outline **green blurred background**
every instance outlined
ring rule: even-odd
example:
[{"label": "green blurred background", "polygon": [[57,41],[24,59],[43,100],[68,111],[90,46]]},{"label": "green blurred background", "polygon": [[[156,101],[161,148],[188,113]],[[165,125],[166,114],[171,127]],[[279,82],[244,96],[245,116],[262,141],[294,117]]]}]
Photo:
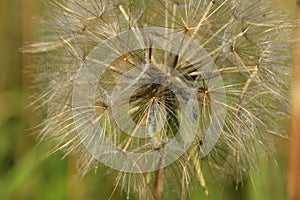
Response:
[{"label": "green blurred background", "polygon": [[[15,200],[59,200],[70,199],[74,200],[78,199],[91,200],[97,199],[104,200],[108,199],[113,190],[114,178],[100,169],[95,173],[91,172],[81,181],[74,178],[75,170],[75,159],[71,157],[61,160],[63,155],[59,153],[42,160],[43,155],[50,149],[47,143],[37,144],[36,136],[34,131],[30,129],[40,121],[38,115],[29,109],[25,109],[26,95],[26,88],[25,86],[28,81],[22,74],[22,70],[29,62],[28,57],[22,55],[19,51],[25,41],[34,41],[34,36],[35,24],[41,11],[41,0],[0,0],[0,121],[0,200],[4,200],[8,199]],[[281,141],[277,143],[278,149],[276,156],[278,162],[278,166],[272,160],[260,162],[262,168],[253,175],[253,180],[246,180],[243,186],[240,187],[239,191],[235,191],[235,186],[230,183],[220,186],[219,181],[208,177],[208,185],[212,194],[210,197],[205,197],[200,187],[196,185],[193,190],[192,199],[229,200],[241,199],[250,200],[254,199],[263,200],[283,200],[288,199],[287,192],[287,141]],[[281,2],[291,10],[295,8],[295,0],[281,0]],[[113,199],[125,199],[125,196],[118,192]],[[253,186],[252,182],[254,182],[255,188]]]}]

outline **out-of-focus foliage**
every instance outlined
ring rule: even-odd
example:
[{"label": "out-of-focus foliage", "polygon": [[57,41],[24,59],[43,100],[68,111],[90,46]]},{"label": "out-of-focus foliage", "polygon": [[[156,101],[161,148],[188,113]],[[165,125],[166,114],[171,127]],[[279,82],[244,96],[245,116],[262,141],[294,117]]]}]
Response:
[{"label": "out-of-focus foliage", "polygon": [[[93,200],[99,199],[107,200],[114,189],[113,186],[114,179],[105,173],[102,169],[98,170],[96,175],[91,172],[81,181],[73,177],[75,173],[74,167],[77,162],[71,158],[59,159],[64,155],[60,154],[43,159],[43,154],[46,154],[48,150],[47,144],[41,144],[37,145],[36,135],[32,135],[33,131],[28,129],[41,122],[38,116],[32,111],[24,109],[25,95],[26,91],[24,86],[30,77],[22,78],[22,69],[23,63],[27,63],[27,59],[19,53],[19,48],[22,47],[24,41],[33,40],[33,36],[34,23],[37,18],[31,19],[39,14],[40,0],[1,0],[0,5],[0,200],[10,199],[15,200],[27,199],[38,200],[82,199]],[[276,155],[278,166],[272,161],[262,163],[262,169],[254,173],[251,181],[251,177],[236,192],[234,183],[222,185],[213,178],[206,178],[210,184],[211,197],[206,197],[200,187],[195,183],[192,200],[205,199],[215,200],[220,199],[263,199],[267,200],[276,199],[281,200],[287,199],[286,182],[287,167],[286,164],[287,156],[286,141],[281,141],[278,145],[278,154]],[[118,190],[112,199],[126,199]],[[295,5],[293,0],[281,1],[291,7]]]}]

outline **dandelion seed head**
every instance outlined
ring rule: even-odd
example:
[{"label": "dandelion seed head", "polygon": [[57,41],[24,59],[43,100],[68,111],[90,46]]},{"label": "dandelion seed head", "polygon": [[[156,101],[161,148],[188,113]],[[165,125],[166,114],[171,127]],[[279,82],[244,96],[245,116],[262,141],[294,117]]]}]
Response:
[{"label": "dandelion seed head", "polygon": [[[24,52],[31,53],[36,63],[27,69],[35,78],[32,85],[39,90],[33,97],[33,105],[46,113],[39,139],[53,140],[54,147],[50,154],[59,151],[64,151],[66,155],[75,154],[80,158],[78,163],[79,173],[82,177],[92,168],[101,163],[120,171],[115,183],[128,193],[136,194],[138,199],[157,199],[163,188],[178,192],[181,199],[188,199],[192,178],[196,177],[204,191],[208,192],[203,171],[204,165],[222,177],[231,177],[237,183],[241,181],[258,166],[258,162],[262,157],[273,153],[275,149],[273,143],[274,136],[284,136],[279,123],[289,118],[289,93],[292,68],[293,32],[296,26],[288,13],[268,1],[214,0],[154,0],[111,1],[105,0],[52,0],[45,3],[48,10],[42,20],[41,42],[24,47]],[[172,188],[168,182],[177,181],[176,189]]]}]

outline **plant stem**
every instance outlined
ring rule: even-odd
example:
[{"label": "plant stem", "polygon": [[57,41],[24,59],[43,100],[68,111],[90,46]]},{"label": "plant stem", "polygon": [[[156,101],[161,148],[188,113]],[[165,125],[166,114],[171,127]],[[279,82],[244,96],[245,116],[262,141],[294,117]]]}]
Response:
[{"label": "plant stem", "polygon": [[158,163],[159,167],[155,172],[154,190],[154,199],[157,200],[161,200],[163,199],[164,183],[164,170],[165,169],[161,168],[163,160],[163,156],[162,155]]},{"label": "plant stem", "polygon": [[[300,197],[300,156],[299,158],[300,150],[300,134],[299,136],[300,127],[299,123],[300,117],[300,102],[299,104],[300,98],[299,92],[300,86],[300,75],[299,77],[300,69],[300,56],[299,58],[300,50],[300,42],[298,41],[296,49],[295,69],[294,74],[295,74],[294,81],[292,97],[293,112],[291,132],[291,136],[292,140],[290,144],[289,167],[289,188],[290,196],[291,200],[298,200]],[[300,19],[300,1],[298,0],[297,0],[298,8],[298,19]],[[299,38],[300,34],[300,30],[298,27],[298,33],[297,38]]]}]

